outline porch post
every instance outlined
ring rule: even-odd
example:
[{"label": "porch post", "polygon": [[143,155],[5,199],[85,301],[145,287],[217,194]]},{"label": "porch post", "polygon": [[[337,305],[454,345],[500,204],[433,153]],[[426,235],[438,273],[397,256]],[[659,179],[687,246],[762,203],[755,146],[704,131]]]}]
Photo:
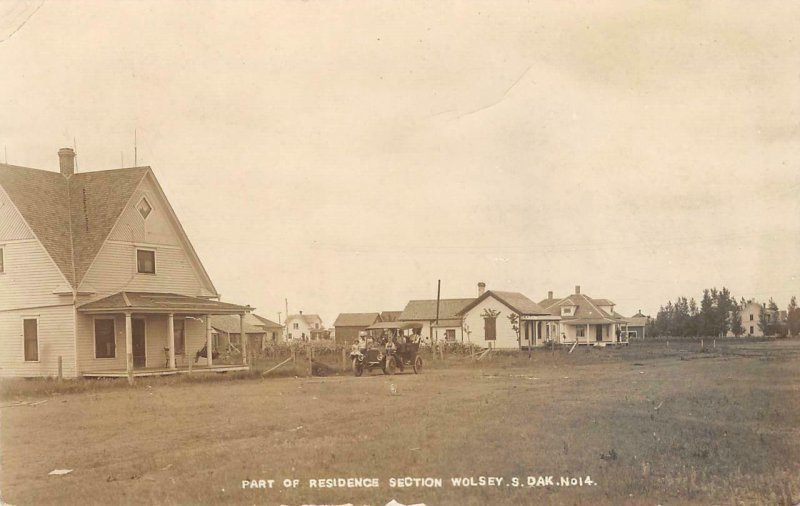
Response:
[{"label": "porch post", "polygon": [[240,333],[242,348],[242,365],[248,365],[247,354],[247,336],[245,330],[245,313],[240,313]]},{"label": "porch post", "polygon": [[211,315],[206,315],[206,341],[207,361],[207,365],[210,366],[212,365],[213,355],[213,347],[211,327],[211,321],[210,319]]},{"label": "porch post", "polygon": [[168,367],[173,370],[176,369],[175,352],[174,320],[174,314],[170,313],[168,316],[168,334],[169,362]]},{"label": "porch post", "polygon": [[533,334],[531,342],[528,344],[531,346],[535,346],[538,344],[539,334],[539,322],[535,320],[531,322],[533,329]]},{"label": "porch post", "polygon": [[126,370],[129,384],[133,385],[134,381],[132,347],[132,322],[130,313],[125,313],[125,331],[126,353]]},{"label": "porch post", "polygon": [[590,340],[589,336],[590,332],[590,326],[587,322],[586,327],[586,342],[587,348],[590,344]]}]

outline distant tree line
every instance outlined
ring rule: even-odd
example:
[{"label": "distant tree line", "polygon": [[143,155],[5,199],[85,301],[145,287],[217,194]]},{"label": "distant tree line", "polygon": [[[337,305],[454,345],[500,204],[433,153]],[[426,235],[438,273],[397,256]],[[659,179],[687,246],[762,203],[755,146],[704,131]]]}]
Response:
[{"label": "distant tree line", "polygon": [[[742,297],[738,302],[726,287],[719,288],[704,289],[699,305],[694,298],[679,297],[674,301],[668,301],[666,305],[661,306],[655,319],[648,324],[647,335],[658,336],[723,336],[730,333],[738,337],[747,333],[742,321],[742,310],[748,302]],[[796,297],[792,296],[787,309],[787,317],[784,321],[778,317],[779,308],[771,297],[766,306],[762,305],[759,312],[758,326],[764,335],[784,337],[788,335],[795,337],[800,333],[800,309],[797,305]]]}]

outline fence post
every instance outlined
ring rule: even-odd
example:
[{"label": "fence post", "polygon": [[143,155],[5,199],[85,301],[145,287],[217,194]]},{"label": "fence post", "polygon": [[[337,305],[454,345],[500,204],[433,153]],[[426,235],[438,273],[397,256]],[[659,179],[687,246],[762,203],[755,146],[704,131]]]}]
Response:
[{"label": "fence post", "polygon": [[63,379],[63,367],[62,356],[58,356],[58,382],[61,383]]},{"label": "fence post", "polygon": [[308,354],[309,372],[309,376],[313,376],[313,349],[309,344],[308,350]]},{"label": "fence post", "polygon": [[341,356],[342,371],[345,371],[347,366],[346,354],[346,350],[345,347],[342,347]]},{"label": "fence post", "polygon": [[701,339],[701,350],[705,349],[704,348],[704,339]]},{"label": "fence post", "polygon": [[294,347],[292,347],[290,351],[291,351],[291,357],[293,365],[297,364],[296,363],[296,351]]}]

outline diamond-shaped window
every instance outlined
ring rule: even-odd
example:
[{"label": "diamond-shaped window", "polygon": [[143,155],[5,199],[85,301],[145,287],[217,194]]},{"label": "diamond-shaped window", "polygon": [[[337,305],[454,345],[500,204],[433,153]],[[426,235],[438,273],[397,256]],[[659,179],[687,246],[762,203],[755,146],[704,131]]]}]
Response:
[{"label": "diamond-shaped window", "polygon": [[149,203],[146,198],[142,198],[139,202],[137,206],[137,210],[138,210],[142,217],[146,219],[151,212],[152,211],[152,207]]}]

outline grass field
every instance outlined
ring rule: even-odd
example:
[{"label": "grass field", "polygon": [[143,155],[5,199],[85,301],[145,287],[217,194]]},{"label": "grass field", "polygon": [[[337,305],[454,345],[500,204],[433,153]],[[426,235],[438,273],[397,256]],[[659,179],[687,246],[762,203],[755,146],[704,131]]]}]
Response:
[{"label": "grass field", "polygon": [[[759,343],[719,344],[702,351],[697,342],[636,344],[619,349],[536,352],[533,356],[501,357],[476,363],[456,358],[430,366],[420,375],[302,378],[140,381],[133,389],[119,382],[73,382],[57,387],[38,381],[4,381],[0,413],[2,454],[2,499],[11,504],[385,504],[393,497],[402,503],[453,504],[792,504],[800,501],[800,341],[792,340]],[[378,488],[309,488],[309,479],[378,477]],[[591,486],[513,486],[513,477],[526,485],[528,476],[591,478]],[[444,480],[441,488],[391,488],[391,477],[430,477]],[[501,485],[455,487],[451,477],[503,477]],[[275,480],[272,489],[242,489],[242,480]],[[48,476],[56,468],[74,470],[65,476]],[[283,487],[284,479],[299,479],[299,487]]]}]

